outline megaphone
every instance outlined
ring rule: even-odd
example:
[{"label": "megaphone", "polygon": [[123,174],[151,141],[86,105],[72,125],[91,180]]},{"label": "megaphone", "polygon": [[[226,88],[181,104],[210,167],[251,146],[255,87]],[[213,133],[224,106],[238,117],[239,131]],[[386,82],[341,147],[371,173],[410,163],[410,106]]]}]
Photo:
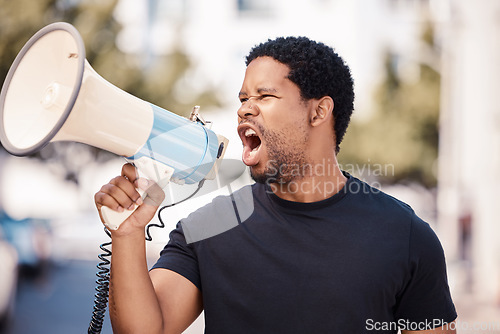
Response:
[{"label": "megaphone", "polygon": [[[164,184],[171,180],[181,183],[195,183],[214,176],[218,163],[223,157],[228,141],[223,136],[217,135],[206,126],[196,107],[187,119],[138,98],[116,87],[97,74],[86,59],[83,41],[77,29],[68,23],[58,22],[42,28],[25,44],[11,66],[0,94],[0,139],[4,148],[13,155],[24,156],[37,152],[50,142],[63,141],[73,141],[83,143],[109,151],[132,161],[147,177]],[[133,211],[118,213],[103,206],[102,214],[108,228],[116,229]]]}]

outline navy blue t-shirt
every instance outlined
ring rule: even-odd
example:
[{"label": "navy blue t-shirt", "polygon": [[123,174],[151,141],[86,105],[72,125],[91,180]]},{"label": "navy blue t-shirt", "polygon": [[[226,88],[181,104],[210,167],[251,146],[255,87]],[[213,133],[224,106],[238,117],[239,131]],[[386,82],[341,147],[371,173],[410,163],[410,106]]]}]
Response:
[{"label": "navy blue t-shirt", "polygon": [[194,212],[177,225],[154,268],[166,268],[183,275],[202,291],[205,316],[205,332],[210,333],[398,333],[398,325],[406,329],[429,329],[451,322],[457,317],[448,287],[444,255],[440,242],[428,224],[419,219],[409,206],[349,175],[348,181],[340,192],[320,202],[304,203],[286,201],[274,195],[267,186],[260,184],[245,187],[232,195],[218,197],[210,204]]}]

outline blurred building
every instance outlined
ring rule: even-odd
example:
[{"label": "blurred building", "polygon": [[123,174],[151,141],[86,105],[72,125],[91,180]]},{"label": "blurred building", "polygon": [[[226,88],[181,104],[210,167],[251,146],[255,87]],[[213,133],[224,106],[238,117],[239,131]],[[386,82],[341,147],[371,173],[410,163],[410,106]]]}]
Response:
[{"label": "blurred building", "polygon": [[[362,119],[373,111],[374,87],[383,81],[385,73],[384,55],[390,50],[401,73],[411,80],[418,72],[418,59],[414,59],[421,47],[421,35],[428,18],[423,14],[429,9],[429,1],[407,0],[311,0],[288,1],[282,0],[215,0],[211,1],[191,0],[152,0],[144,1],[120,0],[116,12],[116,19],[124,26],[117,40],[120,49],[141,58],[145,69],[155,60],[155,56],[169,53],[178,48],[187,54],[192,64],[191,68],[174,90],[184,100],[209,87],[215,87],[225,108],[218,113],[211,113],[209,117],[214,123],[214,130],[227,136],[230,142],[226,156],[240,159],[241,147],[236,131],[236,111],[239,107],[238,92],[242,84],[245,68],[245,56],[254,45],[278,36],[306,36],[334,47],[350,66],[355,82],[355,118]],[[208,110],[202,105],[202,113]]]},{"label": "blurred building", "polygon": [[500,302],[500,226],[496,211],[500,204],[496,191],[500,186],[500,97],[498,93],[500,86],[500,41],[496,33],[500,32],[500,2],[495,0],[485,0],[479,3],[467,0],[448,1],[440,21],[443,39],[442,66],[442,97],[439,166],[439,194],[440,230],[448,258],[471,263],[472,290],[482,299],[489,302]]},{"label": "blurred building", "polygon": [[150,0],[146,1],[120,0],[115,16],[125,26],[117,41],[122,50],[142,56],[145,66],[158,54],[167,53],[176,47],[181,47],[191,58],[194,68],[185,82],[185,86],[179,87],[179,94],[185,89],[198,89],[207,85],[219,87],[224,102],[236,108],[239,103],[237,96],[245,70],[244,58],[253,45],[278,36],[306,36],[333,46],[350,66],[355,80],[357,94],[356,109],[360,114],[370,109],[371,99],[370,88],[380,81],[384,70],[381,55],[388,49],[410,55],[416,51],[423,22],[422,11],[428,1],[358,0],[301,0],[297,1],[275,0],[215,0],[211,1],[191,0]]}]

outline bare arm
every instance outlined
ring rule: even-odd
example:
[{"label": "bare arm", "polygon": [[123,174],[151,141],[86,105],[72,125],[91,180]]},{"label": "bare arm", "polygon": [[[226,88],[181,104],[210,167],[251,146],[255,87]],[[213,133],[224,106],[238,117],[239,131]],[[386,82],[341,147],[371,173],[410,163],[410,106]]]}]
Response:
[{"label": "bare arm", "polygon": [[[441,327],[436,328],[432,330],[416,331],[410,331],[404,330],[403,329],[402,334],[431,334],[435,333],[446,334],[456,334],[456,330],[454,329],[449,329],[451,328],[455,328],[455,326],[450,326],[452,325],[448,324]],[[450,323],[454,325],[454,322]]]},{"label": "bare arm", "polygon": [[154,216],[159,204],[163,201],[164,195],[162,191],[153,191],[143,203],[135,188],[139,185],[136,179],[136,169],[131,165],[126,163],[123,167],[121,176],[115,178],[105,185],[101,189],[95,196],[95,202],[100,215],[101,206],[106,206],[114,210],[126,210],[135,203],[140,205],[136,211],[123,223],[118,230],[112,232],[112,248],[110,290],[110,317],[114,333],[181,333],[198,316],[202,309],[201,294],[197,288],[187,279],[171,271],[164,269],[151,271],[151,277],[147,267],[144,228]]},{"label": "bare arm", "polygon": [[170,270],[157,268],[151,271],[150,276],[159,302],[161,306],[161,310],[164,321],[164,333],[181,333],[194,322],[201,312],[203,308],[201,293],[199,289],[191,282],[184,277]]}]

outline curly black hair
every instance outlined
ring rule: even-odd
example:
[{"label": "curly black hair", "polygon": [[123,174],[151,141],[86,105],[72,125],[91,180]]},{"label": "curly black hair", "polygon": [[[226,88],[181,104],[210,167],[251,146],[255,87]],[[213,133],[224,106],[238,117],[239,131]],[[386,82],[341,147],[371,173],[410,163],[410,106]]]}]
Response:
[{"label": "curly black hair", "polygon": [[325,96],[330,96],[334,102],[334,128],[336,140],[336,153],[340,151],[340,145],[349,124],[354,107],[354,85],[349,68],[341,57],[330,47],[322,43],[313,41],[306,37],[280,37],[260,44],[251,49],[246,59],[246,67],[253,60],[259,57],[268,56],[288,66],[290,70],[288,78],[299,87],[303,99],[308,100],[313,98],[318,99]]}]

